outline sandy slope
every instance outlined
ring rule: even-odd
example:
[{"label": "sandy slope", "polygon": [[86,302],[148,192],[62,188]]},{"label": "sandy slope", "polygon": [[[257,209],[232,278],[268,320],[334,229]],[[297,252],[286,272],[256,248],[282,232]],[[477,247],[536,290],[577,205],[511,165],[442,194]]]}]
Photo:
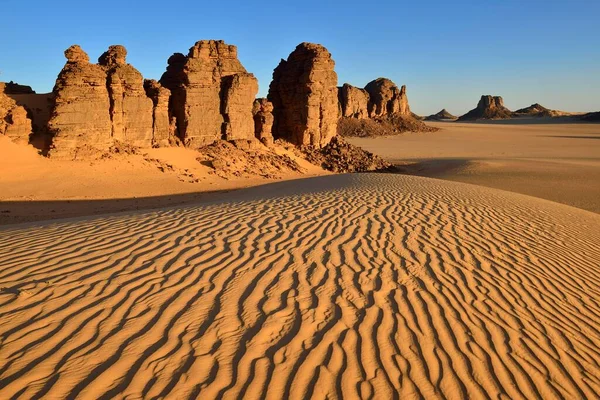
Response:
[{"label": "sandy slope", "polygon": [[[411,174],[475,184],[521,193],[543,198],[600,213],[600,124],[523,124],[510,120],[512,124],[492,123],[427,123],[443,129],[433,133],[407,134],[384,138],[353,138],[349,141],[396,163],[405,164],[404,172]],[[548,122],[543,117],[538,120]]]},{"label": "sandy slope", "polygon": [[196,206],[0,230],[0,398],[141,398],[302,398],[369,398],[592,398],[600,396],[600,215],[530,197],[458,183],[398,175],[368,174],[333,176],[286,182],[237,192],[235,200],[219,201]]}]

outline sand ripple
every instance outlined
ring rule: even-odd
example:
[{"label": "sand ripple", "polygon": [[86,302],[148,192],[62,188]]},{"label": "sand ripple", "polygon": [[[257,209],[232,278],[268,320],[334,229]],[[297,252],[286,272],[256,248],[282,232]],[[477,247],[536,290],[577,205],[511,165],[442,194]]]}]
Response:
[{"label": "sand ripple", "polygon": [[80,398],[84,399],[133,398],[409,398],[597,398],[600,393],[600,216],[542,200],[467,185],[420,178],[381,174],[326,177],[278,184],[239,193],[236,201],[0,231],[0,398]]}]

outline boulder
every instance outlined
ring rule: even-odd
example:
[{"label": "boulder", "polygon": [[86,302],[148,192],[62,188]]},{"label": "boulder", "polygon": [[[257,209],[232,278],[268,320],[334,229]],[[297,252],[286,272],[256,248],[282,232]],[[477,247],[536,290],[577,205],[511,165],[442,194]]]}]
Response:
[{"label": "boulder", "polygon": [[253,113],[255,132],[255,137],[261,141],[265,146],[270,147],[273,143],[272,128],[274,120],[273,113],[273,104],[265,98],[259,98],[254,101],[252,114]]},{"label": "boulder", "polygon": [[98,63],[106,69],[107,84],[110,108],[110,117],[112,124],[112,140],[139,147],[151,147],[153,139],[153,101],[147,96],[144,86],[144,80],[142,74],[132,66],[126,63],[127,52],[124,46],[114,45],[99,57]]},{"label": "boulder", "polygon": [[268,99],[274,104],[274,125],[273,130],[274,136],[283,138],[297,145],[312,145],[318,147],[324,147],[336,135],[338,116],[337,74],[334,70],[335,63],[326,48],[319,44],[307,43],[302,43],[292,52],[286,60],[282,60],[273,73],[273,79],[270,85]]},{"label": "boulder", "polygon": [[369,117],[368,109],[370,100],[369,93],[364,89],[357,88],[349,84],[345,84],[339,88],[339,99],[341,107],[341,117],[351,117],[361,119]]},{"label": "boulder", "polygon": [[20,143],[28,143],[32,130],[32,123],[25,108],[19,105],[11,98],[5,94],[6,85],[4,83],[0,83],[0,135],[5,135],[15,142]]},{"label": "boulder", "polygon": [[465,121],[481,119],[505,119],[510,118],[514,115],[510,110],[505,107],[502,97],[499,96],[483,95],[480,100],[476,108],[470,111],[464,115],[458,118],[458,121]]},{"label": "boulder", "polygon": [[255,77],[248,73],[237,58],[237,48],[222,41],[202,40],[191,47],[187,56],[177,53],[169,58],[167,70],[161,78],[160,83],[171,91],[170,112],[175,117],[177,134],[187,146],[200,147],[224,138],[249,139],[254,138],[252,114],[252,105],[259,86]]},{"label": "boulder", "polygon": [[379,78],[368,83],[365,88],[370,97],[369,112],[369,117],[380,117],[393,114],[406,115],[411,114],[406,93],[406,86],[399,87],[390,80],[386,78]]},{"label": "boulder", "polygon": [[144,87],[146,94],[151,100],[153,104],[152,115],[153,124],[152,131],[153,133],[152,138],[153,146],[160,146],[160,147],[169,145],[172,134],[172,130],[169,113],[169,103],[170,93],[169,89],[162,87],[158,81],[154,80],[144,80]]},{"label": "boulder", "polygon": [[112,145],[112,125],[110,112],[111,108],[107,86],[107,76],[105,68],[99,65],[89,63],[89,56],[77,45],[73,45],[65,51],[66,63],[59,75],[53,90],[54,98],[54,104],[48,127],[53,137],[49,156],[63,158],[75,158],[79,147],[85,147],[97,150],[106,150]]}]

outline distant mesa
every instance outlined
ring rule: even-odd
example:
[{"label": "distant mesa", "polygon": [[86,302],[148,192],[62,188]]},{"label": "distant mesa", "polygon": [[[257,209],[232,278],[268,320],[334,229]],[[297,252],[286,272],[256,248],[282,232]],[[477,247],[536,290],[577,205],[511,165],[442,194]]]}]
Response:
[{"label": "distant mesa", "polygon": [[480,100],[476,108],[458,118],[458,121],[472,121],[482,119],[494,120],[495,119],[507,119],[513,116],[511,111],[504,106],[503,98],[499,96],[483,95]]},{"label": "distant mesa", "polygon": [[435,114],[430,115],[426,117],[425,118],[426,121],[453,121],[459,118],[455,116],[450,113],[445,109],[442,109],[442,110]]}]

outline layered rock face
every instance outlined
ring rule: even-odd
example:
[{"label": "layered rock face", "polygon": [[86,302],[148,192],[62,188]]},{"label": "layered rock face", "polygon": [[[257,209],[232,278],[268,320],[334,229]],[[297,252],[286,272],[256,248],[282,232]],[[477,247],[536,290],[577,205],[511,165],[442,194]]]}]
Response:
[{"label": "layered rock face", "polygon": [[0,83],[0,135],[5,135],[17,143],[27,143],[32,132],[32,122],[28,117],[26,109],[24,107],[20,106],[11,98],[5,94],[5,90],[7,90],[7,85],[3,83]]},{"label": "layered rock face", "polygon": [[255,132],[255,137],[261,141],[265,146],[270,147],[273,143],[272,128],[274,120],[273,111],[273,104],[265,98],[259,98],[254,101],[252,113],[253,113]]},{"label": "layered rock face", "polygon": [[459,121],[483,119],[504,119],[512,117],[512,112],[504,106],[503,98],[499,96],[482,95],[480,100],[476,108],[470,111],[458,119]]},{"label": "layered rock face", "polygon": [[365,89],[361,89],[345,83],[343,86],[339,88],[339,98],[341,109],[341,116],[362,119],[370,117],[368,112],[370,99],[369,94]]},{"label": "layered rock face", "polygon": [[109,148],[112,143],[112,123],[110,113],[111,108],[107,86],[107,76],[105,68],[99,65],[89,63],[89,57],[79,46],[75,45],[68,48],[65,52],[67,62],[58,77],[53,91],[55,99],[54,107],[48,125],[53,138],[50,153],[53,157],[66,158],[72,158],[76,155],[78,147],[86,147],[102,150]]},{"label": "layered rock face", "polygon": [[153,144],[160,146],[168,146],[172,134],[172,130],[169,113],[169,105],[170,91],[166,88],[162,87],[158,81],[154,80],[144,80],[144,87],[146,94],[151,100],[153,105],[152,112],[152,118],[153,124],[152,128],[153,136]]},{"label": "layered rock face", "polygon": [[140,147],[151,147],[153,140],[153,102],[146,94],[143,77],[139,71],[132,66],[126,63],[127,50],[122,46],[116,45],[109,47],[108,51],[99,56],[98,62],[106,71],[107,84],[110,107],[109,111],[112,127],[112,139],[121,142]]},{"label": "layered rock face", "polygon": [[144,86],[144,80],[140,72],[126,62],[127,50],[121,45],[110,46],[108,50],[99,57],[98,64],[90,64],[88,55],[78,46],[74,45],[65,51],[67,62],[58,77],[53,91],[54,103],[48,127],[52,137],[50,156],[62,158],[76,158],[80,151],[105,151],[118,142],[140,147],[149,147],[159,144],[168,145],[169,135],[169,114],[168,109],[169,91],[156,82]]},{"label": "layered rock face", "polygon": [[318,147],[323,147],[336,135],[338,115],[337,75],[334,69],[335,64],[326,48],[321,45],[309,43],[302,43],[290,54],[287,60],[282,60],[273,73],[273,80],[269,89],[268,99],[274,104],[274,136],[283,138],[297,145],[312,145]]},{"label": "layered rock face", "polygon": [[369,117],[380,117],[393,114],[406,115],[410,115],[410,110],[406,93],[406,85],[399,88],[390,80],[386,78],[379,78],[368,83],[364,88],[368,93],[370,98],[369,109]]},{"label": "layered rock face", "polygon": [[197,42],[190,50],[187,56],[177,53],[169,58],[167,70],[160,79],[161,84],[171,90],[170,110],[176,121],[177,134],[187,146],[198,147],[210,144],[221,139],[251,139],[255,136],[252,112],[253,101],[258,91],[258,84],[255,77],[248,73],[237,58],[237,48],[222,41],[206,40]]}]

